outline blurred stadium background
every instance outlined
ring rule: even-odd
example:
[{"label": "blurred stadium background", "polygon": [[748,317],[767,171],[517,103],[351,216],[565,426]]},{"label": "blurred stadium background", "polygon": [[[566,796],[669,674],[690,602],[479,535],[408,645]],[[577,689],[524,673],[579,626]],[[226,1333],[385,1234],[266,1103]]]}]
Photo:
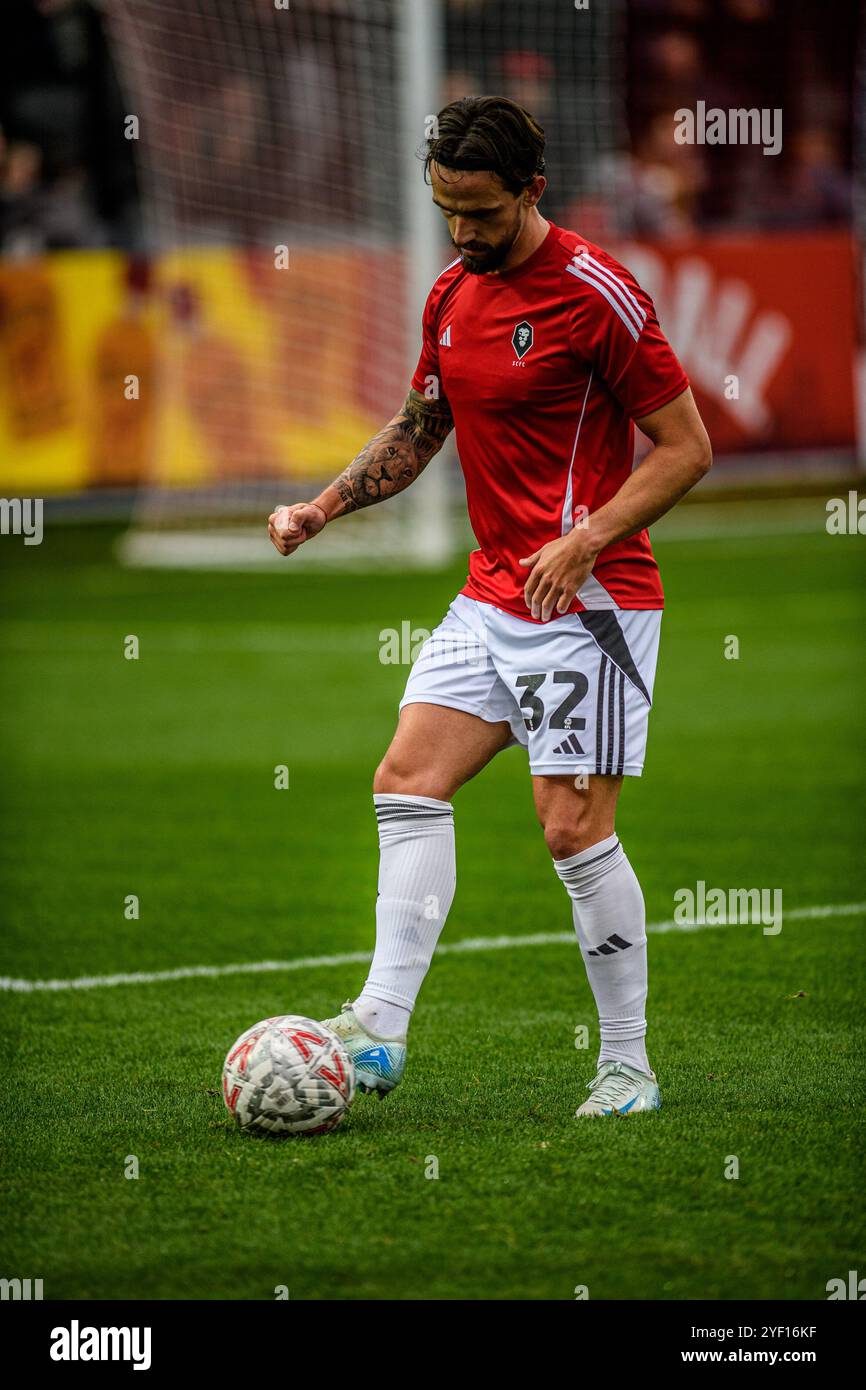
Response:
[{"label": "blurred stadium background", "polygon": [[[0,19],[0,365],[0,488],[8,495],[43,495],[51,515],[127,518],[132,524],[119,553],[132,563],[280,565],[262,543],[260,521],[276,499],[293,500],[338,471],[402,398],[418,346],[420,305],[450,249],[432,213],[416,155],[428,116],[456,95],[496,90],[527,104],[549,133],[547,213],[615,251],[653,294],[662,323],[683,360],[714,442],[717,466],[697,496],[770,487],[777,495],[850,482],[864,462],[862,265],[866,217],[862,38],[857,0],[822,7],[800,0],[610,0],[583,6],[563,0],[164,0],[8,0]],[[454,451],[399,502],[341,524],[293,562],[436,564],[466,545]],[[708,107],[781,109],[784,119],[782,152],[766,156],[759,145],[700,146],[675,143],[673,112]]]},{"label": "blurred stadium background", "polygon": [[[46,1298],[269,1298],[286,1283],[293,1298],[512,1298],[673,1299],[824,1298],[827,1279],[862,1267],[863,806],[864,535],[830,533],[825,503],[857,489],[863,465],[864,46],[851,0],[365,0],[7,0],[0,8],[0,500],[44,498],[45,542],[0,535],[0,883],[0,1116],[4,1117],[2,1275],[43,1277]],[[336,1135],[306,1145],[255,1144],[234,1128],[217,1089],[226,1048],[255,1019],[286,1011],[327,1018],[360,986],[372,942],[377,856],[370,779],[390,737],[417,633],[433,626],[463,582],[469,537],[453,448],[401,498],[338,523],[287,563],[267,544],[266,513],[330,480],[404,399],[420,339],[419,305],[450,251],[416,158],[427,118],[452,96],[493,90],[525,102],[548,130],[550,184],[541,210],[617,253],[654,296],[662,325],[684,361],[715,446],[716,465],[694,495],[652,530],[668,598],[645,778],[625,788],[617,825],[642,882],[651,929],[650,1044],[666,1107],[650,1124],[574,1127],[593,1053],[575,1051],[576,1026],[595,1039],[596,1018],[560,886],[533,818],[525,756],[511,749],[457,797],[459,893],[414,1020],[407,1081],[386,1105],[358,1102]],[[783,891],[784,929],[671,930],[676,890],[697,883]],[[783,110],[783,148],[677,145],[674,112],[706,106]],[[722,1179],[722,1155],[742,1156],[742,1181]],[[442,1183],[423,1180],[428,1154],[442,1156]],[[400,662],[383,658],[383,636],[397,633]],[[133,1154],[143,1181],[124,1181]]]}]

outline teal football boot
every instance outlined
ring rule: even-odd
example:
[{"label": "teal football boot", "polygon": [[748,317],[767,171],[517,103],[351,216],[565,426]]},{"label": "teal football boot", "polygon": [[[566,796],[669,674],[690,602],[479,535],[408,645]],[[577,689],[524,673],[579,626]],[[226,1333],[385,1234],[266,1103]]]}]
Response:
[{"label": "teal football boot", "polygon": [[346,1001],[337,1017],[320,1021],[339,1037],[354,1066],[358,1090],[367,1093],[376,1092],[381,1100],[398,1085],[403,1075],[406,1057],[406,1041],[379,1038],[365,1029],[354,1015],[352,1001]]}]

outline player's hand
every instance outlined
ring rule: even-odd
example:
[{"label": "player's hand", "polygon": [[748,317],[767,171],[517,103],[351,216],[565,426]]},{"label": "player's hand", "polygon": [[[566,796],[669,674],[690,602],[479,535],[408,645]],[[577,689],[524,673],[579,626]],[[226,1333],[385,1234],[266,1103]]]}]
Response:
[{"label": "player's hand", "polygon": [[533,618],[548,622],[555,608],[560,614],[567,611],[579,590],[591,572],[598,553],[586,530],[576,528],[565,536],[549,542],[531,555],[518,561],[523,567],[532,567],[524,589],[525,600]]},{"label": "player's hand", "polygon": [[322,530],[327,522],[327,515],[317,503],[302,503],[278,506],[268,519],[268,533],[271,541],[280,554],[288,556],[302,544]]}]

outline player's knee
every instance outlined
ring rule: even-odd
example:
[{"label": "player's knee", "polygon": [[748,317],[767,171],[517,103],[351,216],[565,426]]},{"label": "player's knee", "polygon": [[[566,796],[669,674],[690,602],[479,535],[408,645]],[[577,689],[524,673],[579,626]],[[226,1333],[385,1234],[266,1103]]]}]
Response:
[{"label": "player's knee", "polygon": [[393,794],[403,790],[401,779],[388,762],[383,760],[378,767],[374,775],[372,789],[374,794]]},{"label": "player's knee", "polygon": [[395,754],[389,750],[377,769],[373,781],[373,794],[395,794],[424,796],[444,800],[450,799],[451,788],[445,786],[441,776],[433,769],[426,769]]},{"label": "player's knee", "polygon": [[557,860],[567,858],[579,851],[578,834],[573,824],[558,822],[552,822],[544,826],[544,836],[547,847],[553,859]]},{"label": "player's knee", "polygon": [[545,841],[552,858],[557,860],[568,858],[590,847],[612,833],[612,829],[606,829],[590,814],[578,812],[568,819],[555,819],[544,824]]}]

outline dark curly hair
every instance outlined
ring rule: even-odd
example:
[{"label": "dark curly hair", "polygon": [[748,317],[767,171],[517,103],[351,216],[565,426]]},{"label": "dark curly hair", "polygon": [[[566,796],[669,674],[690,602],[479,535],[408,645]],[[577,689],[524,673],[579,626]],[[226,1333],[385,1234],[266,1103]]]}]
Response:
[{"label": "dark curly hair", "polygon": [[508,191],[516,195],[545,169],[544,153],[545,141],[544,131],[527,110],[508,98],[496,96],[463,97],[444,107],[437,115],[436,134],[428,138],[423,154],[427,182],[432,161],[450,170],[488,170],[497,174]]}]

